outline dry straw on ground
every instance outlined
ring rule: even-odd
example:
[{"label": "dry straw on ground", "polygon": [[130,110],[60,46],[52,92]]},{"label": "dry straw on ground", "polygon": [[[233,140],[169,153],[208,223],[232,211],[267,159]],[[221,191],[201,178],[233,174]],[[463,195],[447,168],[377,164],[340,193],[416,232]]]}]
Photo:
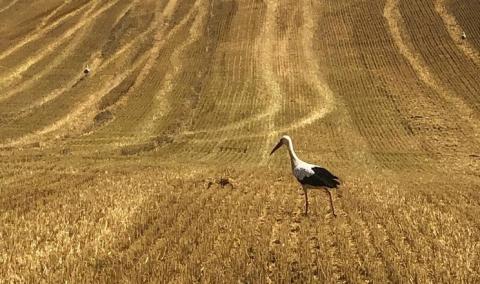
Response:
[{"label": "dry straw on ground", "polygon": [[[0,0],[0,282],[244,282],[248,283],[313,282],[326,283],[393,282],[480,282],[480,267],[480,111],[478,54],[480,49],[480,4],[476,1],[425,1],[403,0],[361,1],[235,0],[22,1]],[[338,218],[331,216],[327,197],[321,191],[311,194],[310,216],[303,216],[303,196],[290,171],[286,153],[269,158],[269,149],[284,132],[293,137],[300,158],[326,166],[343,179],[344,185],[334,195]],[[469,38],[460,41],[458,31],[465,31]],[[83,71],[86,65],[92,70],[86,77]]]}]

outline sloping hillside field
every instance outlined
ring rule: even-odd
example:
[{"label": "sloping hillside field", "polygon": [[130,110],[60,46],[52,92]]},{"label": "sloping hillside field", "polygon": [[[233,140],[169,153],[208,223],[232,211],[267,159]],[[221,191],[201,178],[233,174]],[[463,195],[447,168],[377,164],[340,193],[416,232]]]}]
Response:
[{"label": "sloping hillside field", "polygon": [[[0,0],[0,283],[21,282],[83,283],[87,282],[258,283],[304,282],[333,283],[441,283],[480,283],[480,1],[358,0],[72,0]],[[309,215],[304,215],[304,193],[292,174],[286,148],[268,155],[283,134],[291,135],[298,155],[306,161],[324,166],[340,177],[343,185],[332,193],[338,216],[333,217],[325,191],[311,191]]]}]

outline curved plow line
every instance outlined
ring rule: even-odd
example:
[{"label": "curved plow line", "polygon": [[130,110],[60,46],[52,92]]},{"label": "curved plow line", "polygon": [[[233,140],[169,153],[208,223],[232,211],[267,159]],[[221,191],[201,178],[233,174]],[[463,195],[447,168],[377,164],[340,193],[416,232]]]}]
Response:
[{"label": "curved plow line", "polygon": [[[153,31],[153,27],[151,27],[139,35],[133,39],[124,46],[113,55],[105,61],[101,62],[98,56],[98,52],[92,55],[88,60],[88,62],[93,62],[89,65],[93,71],[92,74],[99,73],[107,66],[115,60],[116,60],[123,54],[131,50],[131,48],[139,42],[145,40],[146,35]],[[67,83],[65,87],[59,88],[54,90],[46,96],[19,110],[19,115],[13,119],[18,119],[26,116],[32,112],[37,108],[52,100],[56,99],[56,98],[74,87],[85,75],[79,74]]]},{"label": "curved plow line", "polygon": [[[147,30],[129,42],[125,47],[118,51],[112,56],[107,60],[101,63],[98,59],[98,53],[93,55],[89,61],[94,62],[90,65],[96,74],[101,71],[107,66],[126,52],[128,52],[131,48],[133,46],[139,42],[139,40],[147,34],[153,31],[152,27],[151,29]],[[56,98],[62,94],[70,89],[84,77],[84,75],[80,74],[69,82],[66,87],[54,90],[52,93],[31,105],[23,111],[31,111]]]},{"label": "curved plow line", "polygon": [[[43,28],[50,19],[51,18],[59,11],[65,6],[71,2],[71,0],[65,0],[63,3],[56,8],[43,19],[41,24],[37,27],[35,32],[39,31],[42,27]],[[0,9],[0,13],[8,9],[16,3],[18,2],[18,0],[14,0],[4,8]],[[28,38],[29,36],[27,35],[26,37]]]},{"label": "curved plow line", "polygon": [[102,14],[107,10],[119,2],[119,0],[111,2],[107,5],[96,11],[93,15],[89,16],[88,20],[82,21],[78,23],[72,28],[65,33],[62,37],[53,43],[45,47],[44,51],[38,53],[22,64],[14,71],[8,76],[6,76],[0,80],[0,85],[10,84],[13,80],[22,78],[22,73],[28,70],[31,66],[35,64],[46,56],[54,52],[59,46],[65,42],[72,36],[80,29],[87,24],[91,22],[96,18]]},{"label": "curved plow line", "polygon": [[[63,62],[70,52],[74,50],[81,42],[83,38],[84,31],[82,31],[82,34],[79,34],[65,51],[62,55],[54,59],[51,65],[49,63],[48,68],[43,70],[39,73],[27,80],[21,85],[14,89],[10,92],[5,93],[3,97],[0,97],[0,102],[4,101],[12,97],[28,88],[32,86],[48,73],[49,70],[53,69]],[[18,111],[19,115],[15,116],[15,118],[19,118],[24,116],[30,111],[57,97],[60,93],[69,88],[83,76],[76,76],[73,80],[66,84],[68,87],[61,88],[53,90],[50,94],[43,98],[33,102],[29,105],[22,108]]]},{"label": "curved plow line", "polygon": [[237,130],[250,124],[253,123],[261,121],[265,118],[272,115],[272,113],[264,112],[264,113],[250,117],[250,118],[245,119],[235,122],[230,123],[222,127],[217,128],[213,129],[206,129],[191,131],[186,131],[182,132],[182,135],[207,134],[220,132]]},{"label": "curved plow line", "polygon": [[[181,133],[198,134],[202,133],[215,135],[215,133],[231,130],[237,130],[251,122],[260,120],[256,115],[238,121],[232,122],[238,109],[234,107],[234,103],[239,103],[239,105],[247,105],[251,99],[246,92],[248,80],[242,80],[243,76],[253,79],[252,71],[245,75],[242,71],[242,67],[250,69],[251,62],[245,60],[246,57],[252,61],[256,51],[258,53],[259,46],[252,47],[256,39],[249,34],[247,35],[243,29],[238,29],[233,27],[245,25],[248,27],[252,26],[250,22],[255,13],[253,9],[245,13],[249,16],[247,17],[242,14],[237,12],[232,17],[228,34],[228,42],[238,42],[234,49],[242,52],[229,54],[224,58],[224,66],[220,69],[224,70],[224,78],[221,79],[215,78],[215,85],[219,86],[218,90],[221,98],[223,98],[221,103],[226,107],[216,107],[211,114],[213,118],[222,116],[226,113],[223,120],[230,123],[221,124],[225,126],[219,127],[213,123],[203,123],[207,125],[213,125],[209,128],[197,129],[193,131],[185,130]],[[201,159],[208,160],[213,157],[217,158],[217,154],[210,150],[217,147],[229,139],[218,140],[218,141],[212,145],[204,145],[200,151],[206,153]],[[241,11],[254,3],[248,3],[253,1],[245,1],[246,3],[239,3],[236,11]],[[197,117],[203,107],[196,108],[196,112],[191,118]],[[230,82],[242,82],[237,85],[231,85]],[[267,117],[268,113],[264,113],[262,117]],[[222,157],[229,154],[221,153]],[[219,33],[225,33],[221,29]],[[193,119],[190,124],[193,127]],[[213,2],[211,10],[213,11]],[[212,17],[214,12],[211,12]]]},{"label": "curved plow line", "polygon": [[473,116],[474,112],[463,100],[451,94],[440,85],[431,73],[427,65],[423,62],[421,58],[414,53],[413,49],[407,44],[411,41],[407,33],[402,33],[403,25],[404,25],[402,16],[398,8],[398,0],[387,0],[384,9],[384,17],[386,20],[394,42],[400,52],[413,68],[420,80],[437,93],[447,102],[455,108],[459,113],[458,117],[462,120],[465,125],[469,125],[474,132],[474,136],[477,141],[480,140],[480,125],[473,123],[468,118]]},{"label": "curved plow line", "polygon": [[[52,69],[53,69],[62,63],[65,58],[80,44],[83,39],[81,35],[77,35],[74,40],[62,54],[54,59],[51,64],[48,65],[48,68],[43,69],[42,71],[38,73],[26,80],[22,82],[22,84],[11,91],[6,93],[0,98],[0,102],[1,102],[19,93],[32,86],[35,82],[39,80],[43,77]],[[126,14],[133,4],[133,1],[122,14],[117,18],[116,23]],[[83,76],[77,76],[74,80],[75,83]],[[32,108],[29,106],[19,111]],[[33,105],[41,106],[43,103],[39,104],[35,103]],[[92,69],[95,69],[96,66],[91,65]],[[92,60],[91,58],[87,61],[89,62]],[[55,90],[54,93],[58,93]],[[45,100],[49,101],[50,99]],[[43,99],[39,101],[43,101]]]},{"label": "curved plow line", "polygon": [[0,102],[4,101],[14,96],[30,87],[43,77],[52,69],[56,67],[61,64],[71,51],[75,49],[81,42],[82,38],[82,35],[78,35],[71,43],[63,53],[59,56],[54,59],[51,64],[48,65],[48,68],[43,69],[42,71],[36,74],[28,79],[23,81],[20,86],[15,86],[15,88],[8,92],[4,93],[2,97],[0,97]]},{"label": "curved plow line", "polygon": [[[246,88],[248,84],[244,81],[239,85],[234,87],[228,82],[233,82],[242,81],[243,76],[254,76],[251,74],[242,74],[242,66],[249,66],[248,60],[245,64],[243,58],[249,58],[255,56],[255,52],[259,52],[260,47],[256,44],[252,49],[252,44],[255,44],[255,38],[245,34],[241,29],[236,29],[236,33],[229,33],[229,38],[241,43],[236,47],[243,51],[239,54],[229,55],[225,63],[225,75],[224,82],[219,84],[223,87],[221,93],[225,103],[230,104],[225,110],[230,114],[223,118],[227,121],[232,121],[236,111],[238,108],[233,107],[232,102],[238,101],[242,105],[246,105],[249,100]],[[211,134],[206,137],[213,135],[224,138],[219,139],[215,139],[214,143],[205,144],[200,148],[200,152],[207,153],[196,159],[206,162],[220,158],[227,159],[234,163],[237,163],[238,157],[233,153],[219,153],[212,150],[218,148],[223,144],[228,141],[228,136],[216,133],[228,130],[238,130],[243,126],[247,126],[250,122],[261,121],[260,115],[253,115],[252,117],[235,122],[227,123],[224,127],[216,128],[205,131],[201,130],[192,132],[199,133],[204,133]],[[246,25],[251,26],[250,21],[254,13],[250,11],[248,18],[242,15],[236,14],[231,24],[238,19],[240,23],[235,24],[240,25],[247,19]],[[263,117],[268,117],[268,112],[261,115]],[[237,7],[238,10],[242,10],[244,7]],[[220,116],[216,112],[213,117]],[[249,4],[242,3],[241,6]]]},{"label": "curved plow line", "polygon": [[178,4],[177,0],[170,0],[166,5],[162,13],[165,18],[167,18],[173,15]]},{"label": "curved plow line", "polygon": [[[162,38],[166,30],[166,27],[160,28],[159,27],[157,31],[154,36],[154,44],[147,53],[148,55],[147,63],[142,68],[132,87],[131,87],[127,93],[116,105],[121,105],[125,104],[129,94],[137,90],[142,84],[150,73],[161,49],[171,36],[176,33],[178,29],[177,27],[186,24],[188,16],[183,19],[181,23],[173,28],[170,33],[166,35],[166,37]],[[163,24],[163,18],[170,17],[174,13],[177,6],[177,0],[169,0],[169,1],[161,12],[157,11],[154,13],[156,14],[151,27],[157,27]]]},{"label": "curved plow line", "polygon": [[279,84],[276,80],[277,75],[274,72],[273,68],[274,62],[273,55],[276,54],[274,49],[272,36],[273,38],[275,36],[276,16],[276,12],[278,9],[278,2],[275,0],[269,0],[267,4],[266,13],[266,18],[262,30],[262,34],[263,42],[259,40],[258,42],[261,46],[257,46],[260,56],[259,60],[260,62],[260,69],[262,76],[267,88],[271,94],[267,109],[265,113],[267,119],[266,123],[268,130],[267,136],[263,147],[264,149],[262,157],[261,165],[265,165],[268,160],[268,150],[272,143],[272,141],[276,135],[274,128],[275,128],[275,114],[281,110],[281,105],[284,95]]},{"label": "curved plow line", "polygon": [[8,5],[3,8],[0,9],[0,13],[5,12],[3,11],[7,10],[17,3],[19,0],[13,0],[13,1],[8,4]]},{"label": "curved plow line", "polygon": [[51,18],[59,11],[68,4],[70,4],[71,0],[65,0],[63,3],[56,8],[48,15],[43,19],[41,24],[37,29],[37,31],[44,27]]},{"label": "curved plow line", "polygon": [[[203,133],[213,133],[220,132],[228,130],[235,130],[247,125],[250,123],[258,121],[263,118],[268,117],[281,109],[278,105],[277,109],[272,110],[268,110],[258,115],[253,116],[250,118],[246,119],[236,122],[230,123],[223,127],[212,129],[208,129],[193,131],[184,131],[176,135],[180,136],[186,136]],[[220,139],[208,139],[200,140],[198,139],[194,141],[203,141],[218,142],[215,144],[219,144],[229,140],[229,138],[222,138]],[[262,46],[258,44],[255,47],[255,53],[259,53]],[[228,74],[235,73],[234,68],[236,67],[232,67],[232,72],[227,72]],[[225,92],[227,85],[224,84],[224,88],[223,92]],[[208,156],[203,158],[208,159]]]},{"label": "curved plow line", "polygon": [[[321,80],[322,76],[320,75],[318,66],[315,62],[313,53],[311,47],[313,36],[314,24],[312,15],[304,16],[308,22],[305,29],[302,31],[304,35],[304,40],[303,45],[309,72],[305,72],[308,76],[310,83],[318,93],[324,96],[325,100],[325,104],[320,111],[314,111],[302,119],[286,127],[275,131],[270,131],[273,137],[291,130],[300,128],[311,124],[320,119],[329,113],[334,110],[334,105],[333,94],[327,84]],[[263,69],[264,75],[264,79],[274,95],[271,98],[269,107],[266,112],[241,121],[235,122],[219,128],[207,130],[185,131],[180,135],[188,136],[197,134],[221,132],[231,130],[236,130],[249,124],[268,118],[272,120],[276,113],[280,111],[280,105],[274,103],[282,98],[279,84],[273,78],[273,72],[271,68],[271,64],[264,61],[260,66],[270,66],[270,69]],[[265,134],[241,136],[239,139],[265,137]],[[274,52],[263,50],[263,57],[267,57]],[[219,139],[205,140],[200,139],[195,141],[219,141]],[[304,9],[305,14],[309,13],[309,9]],[[227,140],[238,140],[228,138]],[[264,34],[263,38],[268,37]],[[268,46],[267,42],[264,46]],[[270,141],[265,142],[270,144]]]},{"label": "curved plow line", "polygon": [[[133,71],[146,61],[148,57],[147,55],[143,55],[129,70],[123,73],[112,80],[110,80],[98,91],[90,95],[87,100],[78,106],[70,113],[61,119],[40,130],[17,139],[15,139],[6,143],[0,144],[0,147],[10,147],[28,143],[53,132],[60,130],[64,133],[77,129],[84,128],[88,121],[92,119],[95,114],[95,105],[101,100],[103,96],[111,91],[124,81]],[[60,132],[59,134],[56,136],[60,136]]]},{"label": "curved plow line", "polygon": [[[272,131],[269,130],[262,133],[251,134],[247,135],[238,135],[226,137],[209,139],[200,139],[194,138],[188,139],[189,142],[198,143],[203,143],[231,141],[235,141],[242,140],[269,137],[271,133],[274,137],[285,133],[289,131],[297,129],[302,128],[311,124],[327,115],[331,110],[324,108],[319,111],[314,111],[296,122],[282,128],[277,129]],[[191,136],[191,134],[181,133],[177,136]],[[158,137],[154,135],[147,138],[154,139]],[[119,146],[124,146],[127,144],[123,144]]]},{"label": "curved plow line", "polygon": [[453,15],[449,14],[448,9],[447,11],[445,0],[436,0],[435,3],[435,9],[440,16],[446,27],[448,33],[459,49],[477,65],[480,66],[480,53],[476,50],[474,46],[470,44],[467,40],[462,40],[460,37],[462,30],[460,26]]},{"label": "curved plow line", "polygon": [[[69,19],[75,16],[85,9],[90,5],[97,2],[93,1],[87,4],[80,8],[65,15],[53,23],[48,27],[42,30],[42,25],[31,34],[26,35],[25,38],[14,46],[4,51],[0,56],[0,61],[25,45],[32,41],[36,40],[40,38],[50,31],[59,26],[65,22]],[[96,6],[97,5],[93,5],[86,13],[88,15],[92,11],[93,11]],[[51,17],[49,14],[47,17]]]},{"label": "curved plow line", "polygon": [[[268,130],[264,132],[260,133],[245,135],[237,135],[226,138],[202,139],[189,139],[189,141],[194,142],[198,142],[202,143],[220,141],[224,140],[227,141],[232,141],[250,139],[256,138],[275,137],[279,135],[284,134],[289,131],[302,128],[309,125],[322,118],[331,111],[325,108],[320,111],[314,111],[305,116],[301,119],[296,122],[291,124],[284,127],[273,130]],[[184,134],[179,134],[182,136],[188,136],[190,135]],[[268,153],[264,155],[268,156]],[[271,147],[270,143],[268,146]],[[151,137],[154,138],[154,136]]]},{"label": "curved plow line", "polygon": [[[305,72],[310,83],[325,100],[325,106],[318,106],[321,110],[315,110],[294,123],[282,128],[276,129],[270,128],[268,132],[249,135],[238,135],[234,137],[213,139],[192,139],[189,141],[204,143],[227,140],[242,140],[256,138],[268,138],[265,145],[266,149],[263,153],[263,158],[262,163],[266,163],[271,138],[285,133],[289,131],[302,128],[311,124],[324,117],[329,113],[334,110],[334,101],[332,92],[326,83],[322,81],[318,66],[315,62],[315,58],[311,46],[313,41],[314,20],[308,9],[304,9],[304,16],[306,23],[302,32],[303,36],[303,45],[308,72]],[[273,91],[278,91],[272,98],[281,99],[281,95],[278,97],[281,91],[278,83],[272,79],[273,73],[272,69],[267,68],[263,70],[267,84]],[[271,105],[267,112],[259,116],[258,115],[248,121],[257,121],[259,117],[268,117],[273,121],[274,115],[280,111],[280,105]],[[270,62],[264,61],[261,66],[272,66]],[[186,132],[181,135],[190,136],[193,132]],[[230,127],[230,125],[222,128],[223,129]],[[307,8],[307,2],[303,5]],[[268,43],[264,45],[269,46]]]},{"label": "curved plow line", "polygon": [[[234,140],[249,138],[267,137],[264,147],[262,158],[262,164],[266,164],[268,160],[268,150],[271,145],[272,139],[279,135],[289,131],[307,126],[322,118],[333,110],[333,102],[332,93],[326,83],[320,81],[321,76],[318,71],[318,66],[316,65],[311,47],[313,36],[312,32],[314,25],[312,15],[308,15],[307,9],[304,10],[304,18],[309,22],[304,26],[303,35],[303,46],[307,65],[309,70],[306,73],[311,84],[325,99],[325,105],[318,111],[313,111],[302,119],[285,127],[279,129],[275,129],[274,120],[276,114],[280,111],[281,107],[279,102],[283,99],[283,93],[279,84],[274,78],[272,53],[274,54],[273,46],[271,36],[274,32],[273,27],[276,22],[274,11],[279,7],[275,6],[272,10],[267,7],[267,18],[264,26],[263,37],[265,40],[265,48],[260,51],[261,55],[261,62],[264,80],[268,88],[272,93],[271,99],[266,113],[255,117],[257,120],[261,117],[268,117],[267,121],[269,129],[268,133],[263,134],[240,136],[236,136]],[[276,4],[276,2],[270,1],[269,4]]]},{"label": "curved plow line", "polygon": [[[173,67],[173,71],[166,74],[159,92],[155,95],[153,105],[154,103],[152,118],[144,121],[141,133],[152,133],[155,125],[155,122],[162,119],[163,115],[168,109],[168,103],[166,100],[167,95],[173,91],[173,85],[172,83],[179,74],[181,70],[181,63],[180,55],[191,45],[201,37],[201,33],[197,32],[205,25],[205,17],[207,14],[207,9],[203,9],[203,13],[197,14],[193,23],[189,31],[190,36],[185,42],[172,53],[171,59]],[[193,14],[193,10],[197,10],[203,1],[199,0],[195,4],[188,16],[183,19],[189,19]],[[181,25],[183,26],[187,21]]]},{"label": "curved plow line", "polygon": [[[85,109],[98,103],[103,96],[99,96],[91,95],[89,100],[76,109],[74,113],[70,114],[49,126],[41,130],[31,134],[26,135],[23,137],[0,145],[0,146],[5,147],[13,146],[22,144],[49,133],[53,132],[65,126],[69,122],[80,116]],[[150,61],[155,47],[150,52],[145,54],[126,72],[121,75],[112,83],[108,84],[101,90],[94,94],[107,94],[117,86],[145,61]],[[162,41],[157,41],[156,44],[158,46],[157,54],[165,41],[169,39],[173,33],[174,33],[179,29],[175,29]],[[120,50],[117,54],[120,54],[128,50],[137,41],[132,41],[130,46],[126,46]],[[158,16],[155,22],[145,33],[145,34],[154,29],[155,24],[158,24]],[[113,57],[106,62],[111,63],[114,59]],[[160,38],[159,32],[156,33],[156,38]],[[186,24],[187,19],[181,23]],[[167,4],[170,10],[172,6]],[[161,33],[165,32],[162,28]],[[165,15],[165,9],[162,14]],[[142,83],[143,81],[145,78],[142,79]],[[107,64],[104,64],[105,67]],[[177,0],[170,0],[173,1]]]},{"label": "curved plow line", "polygon": [[[274,112],[274,113],[270,112],[265,112],[261,114],[253,116],[250,118],[241,120],[241,121],[230,123],[223,127],[221,127],[213,129],[207,129],[192,131],[185,131],[179,134],[179,135],[186,136],[190,136],[198,134],[208,134],[229,131],[237,130],[248,125],[248,124],[258,122],[262,122],[261,120],[265,118],[274,115],[277,111],[278,113],[279,109]],[[210,141],[218,141],[214,139]],[[266,135],[261,135],[262,137]],[[229,140],[231,139],[227,139],[225,140]]]},{"label": "curved plow line", "polygon": [[[225,126],[207,129],[187,130],[182,132],[181,134],[184,135],[207,134],[211,134],[221,132],[238,130],[249,125],[250,124],[258,122],[262,123],[264,118],[265,118],[273,114],[268,112],[263,112],[263,113],[256,115],[250,117],[226,124]],[[244,89],[242,91],[241,97],[246,97]],[[224,85],[224,90],[221,91],[224,93],[227,86],[228,85]]]},{"label": "curved plow line", "polygon": [[[315,29],[314,17],[311,12],[311,8],[307,8],[310,1],[304,0],[303,9],[303,17],[305,21],[304,27],[302,31],[302,44],[308,70],[305,74],[310,82],[311,86],[315,89],[319,95],[323,97],[325,101],[323,106],[318,105],[319,108],[322,107],[322,111],[313,111],[309,118],[301,122],[304,124],[310,124],[326,115],[335,109],[334,102],[333,93],[326,82],[324,81],[319,69],[319,67],[315,60],[315,57],[312,49],[314,36],[313,32]],[[301,123],[298,127],[297,128],[301,127]],[[299,124],[297,123],[293,125]]]}]

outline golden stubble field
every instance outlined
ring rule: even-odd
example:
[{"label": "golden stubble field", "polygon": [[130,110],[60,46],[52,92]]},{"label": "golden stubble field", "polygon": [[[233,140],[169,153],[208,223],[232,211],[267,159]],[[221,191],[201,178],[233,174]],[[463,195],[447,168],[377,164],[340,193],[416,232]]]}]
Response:
[{"label": "golden stubble field", "polygon": [[[446,282],[475,283],[480,281],[480,26],[480,3],[476,1],[432,0],[326,1],[306,0],[112,0],[44,1],[0,0],[0,282],[174,282],[274,283],[287,282],[352,283],[371,282]],[[268,153],[282,134],[291,135],[300,158],[323,165],[342,178],[343,186],[333,193],[338,217],[331,216],[327,195],[320,191],[311,193],[310,216],[303,216],[303,193],[292,175],[285,149],[270,157]],[[223,187],[217,182],[226,177],[232,184]],[[86,75],[82,72],[87,65],[91,72]],[[468,39],[459,37],[464,30]]]}]

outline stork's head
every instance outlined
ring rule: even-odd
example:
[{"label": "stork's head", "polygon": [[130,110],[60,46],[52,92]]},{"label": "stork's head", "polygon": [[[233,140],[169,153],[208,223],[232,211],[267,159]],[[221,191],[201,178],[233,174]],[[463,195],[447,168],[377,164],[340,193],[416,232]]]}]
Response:
[{"label": "stork's head", "polygon": [[284,145],[288,145],[289,141],[291,144],[291,138],[287,135],[286,135],[282,136],[282,137],[277,144],[273,149],[270,154],[271,155],[278,149],[282,146]]}]

